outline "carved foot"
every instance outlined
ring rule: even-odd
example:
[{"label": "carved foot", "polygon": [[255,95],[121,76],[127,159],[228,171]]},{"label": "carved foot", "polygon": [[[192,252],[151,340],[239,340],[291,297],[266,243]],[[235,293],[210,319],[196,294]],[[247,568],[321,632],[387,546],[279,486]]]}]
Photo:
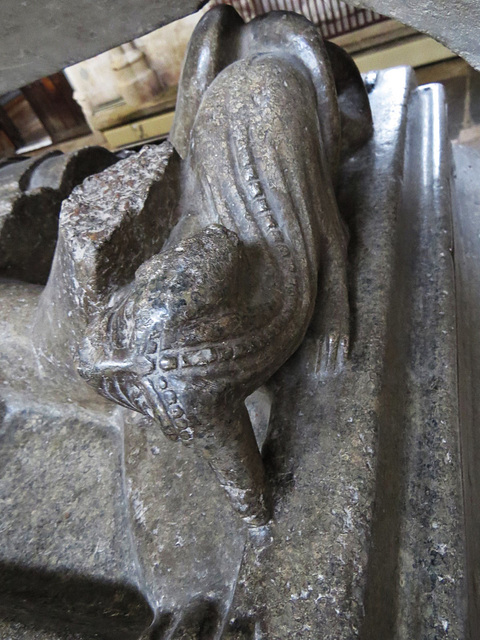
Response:
[{"label": "carved foot", "polygon": [[325,377],[337,374],[342,370],[348,357],[350,329],[350,308],[348,299],[346,246],[344,242],[338,242],[331,250],[331,256],[324,267],[323,281],[320,285],[320,291],[311,325],[311,334],[317,344],[314,368],[317,375],[321,377]]},{"label": "carved foot", "polygon": [[318,340],[315,367],[315,373],[321,377],[328,377],[339,373],[343,368],[348,355],[349,345],[349,339],[348,335],[343,335],[337,332],[332,332],[325,336],[323,340]]}]

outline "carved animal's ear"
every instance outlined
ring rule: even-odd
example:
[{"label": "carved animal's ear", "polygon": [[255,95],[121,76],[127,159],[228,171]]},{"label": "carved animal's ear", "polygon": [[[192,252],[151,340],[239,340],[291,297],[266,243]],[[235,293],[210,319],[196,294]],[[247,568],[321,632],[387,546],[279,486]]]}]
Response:
[{"label": "carved animal's ear", "polygon": [[226,4],[214,8],[207,12],[197,25],[191,38],[185,59],[179,86],[174,121],[169,138],[181,158],[185,159],[189,148],[190,136],[197,111],[204,94],[217,75],[227,66],[237,58],[237,46],[240,28],[245,24],[234,8]]},{"label": "carved animal's ear", "polygon": [[373,133],[373,124],[369,100],[361,74],[350,55],[332,42],[325,41],[334,76],[340,113],[341,127],[341,154],[343,158],[352,153],[368,141]]}]

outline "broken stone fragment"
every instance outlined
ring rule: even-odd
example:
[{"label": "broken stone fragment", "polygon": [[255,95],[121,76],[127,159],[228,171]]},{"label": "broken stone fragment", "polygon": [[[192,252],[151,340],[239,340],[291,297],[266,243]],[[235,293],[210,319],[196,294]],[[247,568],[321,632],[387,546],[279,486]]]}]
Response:
[{"label": "broken stone fragment", "polygon": [[58,226],[58,218],[62,201],[69,196],[74,187],[80,184],[88,176],[103,170],[117,161],[116,155],[101,147],[89,147],[64,155],[55,151],[42,156],[11,163],[0,167],[0,275],[37,284],[46,284],[55,249]]}]

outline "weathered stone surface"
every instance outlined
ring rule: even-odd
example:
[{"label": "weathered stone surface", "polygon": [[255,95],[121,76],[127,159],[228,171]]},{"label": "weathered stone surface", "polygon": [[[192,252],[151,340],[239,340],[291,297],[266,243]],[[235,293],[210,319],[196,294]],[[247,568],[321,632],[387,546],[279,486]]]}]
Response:
[{"label": "weathered stone surface", "polygon": [[0,168],[0,275],[40,284],[45,284],[49,273],[57,238],[58,217],[62,200],[68,196],[74,187],[82,182],[88,175],[104,169],[116,161],[115,155],[100,147],[91,147],[67,154],[52,152],[40,157],[32,158],[24,161],[7,164]]},{"label": "weathered stone surface", "polygon": [[[5,640],[93,640],[95,636],[88,636],[82,633],[51,631],[41,630],[37,628],[14,621],[0,620],[0,637]],[[98,634],[96,637],[98,639]]]},{"label": "weathered stone surface", "polygon": [[[398,635],[405,638],[419,635],[428,638],[468,637],[464,513],[459,432],[455,285],[453,276],[452,197],[452,166],[444,94],[441,85],[427,85],[419,88],[412,96],[408,114],[404,180],[400,207],[404,212],[404,226],[399,223],[399,255],[404,271],[398,270],[412,293],[409,307],[407,288],[405,297],[397,297],[395,314],[400,318],[400,327],[407,325],[404,344],[398,345],[405,362],[402,377],[392,376],[392,396],[398,399],[400,383],[405,384],[401,414],[404,427],[404,455],[400,472],[405,474],[404,493],[400,498],[401,534],[400,538],[397,592],[397,615]],[[398,454],[398,443],[392,438],[391,457],[383,461],[383,479],[390,478],[390,465]],[[386,491],[386,503],[391,502],[392,496]],[[379,553],[378,574],[383,562]],[[378,581],[378,594],[384,586]]]},{"label": "weathered stone surface", "polygon": [[[14,0],[2,0],[2,23],[0,27],[0,93],[17,88],[25,84],[144,34],[195,11],[204,3],[200,0],[190,0],[179,3],[165,0],[159,3],[146,2],[140,7],[130,0],[95,2],[91,0],[66,0],[51,2],[47,5],[30,0],[19,4]],[[348,4],[361,7],[367,7],[426,33],[437,39],[466,60],[475,68],[480,69],[480,9],[476,0],[442,0],[434,3],[426,0],[421,1],[397,2],[393,0],[347,0]]]},{"label": "weathered stone surface", "polygon": [[475,0],[422,0],[408,0],[400,2],[396,0],[345,0],[348,4],[363,8],[369,8],[381,14],[399,21],[433,37],[463,58],[475,68],[480,70],[480,4]]},{"label": "weathered stone surface", "polygon": [[478,329],[478,322],[480,310],[480,214],[478,184],[478,177],[480,169],[480,155],[477,149],[461,145],[453,145],[456,179],[456,203],[454,220],[455,242],[455,257],[458,317],[459,402],[460,410],[467,546],[467,581],[469,600],[469,638],[476,638],[480,624],[480,538],[478,534],[480,527],[480,432],[479,427],[480,397],[478,390],[480,359],[480,335]]},{"label": "weathered stone surface", "polygon": [[437,87],[414,90],[413,77],[402,68],[372,75],[371,99],[375,133],[371,143],[344,166],[339,187],[339,203],[351,229],[351,295],[355,329],[350,359],[342,375],[322,381],[314,374],[315,343],[308,339],[273,380],[272,424],[263,450],[274,491],[275,510],[271,525],[251,535],[230,616],[228,638],[350,638],[381,639],[395,635],[400,638],[465,638],[466,593],[464,579],[464,543],[455,368],[455,318],[450,226],[449,156],[442,102]]},{"label": "weathered stone surface", "polygon": [[166,637],[176,629],[173,638],[184,638],[177,628],[183,626],[191,634],[184,637],[202,637],[200,631],[208,624],[207,638],[219,637],[236,587],[236,580],[242,561],[247,532],[247,528],[233,511],[208,463],[192,449],[168,440],[153,420],[136,415],[126,410],[125,425],[125,469],[132,527],[146,592],[152,607],[159,618],[164,620]]},{"label": "weathered stone surface", "polygon": [[2,539],[1,556],[0,615],[58,630],[63,626],[90,630],[106,638],[137,638],[153,619],[150,608],[139,590],[137,573],[124,504],[121,456],[121,445],[118,432],[109,425],[98,423],[98,418],[80,415],[64,406],[56,410],[51,405],[47,418],[43,407],[36,410],[21,397],[9,399],[2,422],[2,483],[1,487]]},{"label": "weathered stone surface", "polygon": [[[29,1],[19,5],[15,0],[2,0],[2,24],[0,28],[0,93],[11,90],[132,39],[197,10],[203,3],[199,0],[189,0],[181,3],[164,0],[160,3],[146,2],[140,7],[130,0],[95,2],[91,0],[52,2],[46,5]],[[433,3],[426,0],[399,3],[394,0],[347,0],[348,4],[370,8],[382,14],[396,19],[436,38],[469,62],[475,68],[480,69],[480,11],[478,3],[474,0],[441,1]],[[26,43],[19,48],[19,42]]]},{"label": "weathered stone surface", "polygon": [[[450,160],[441,90],[433,86],[417,89],[411,70],[399,69],[369,74],[365,81],[373,114],[373,138],[367,113],[341,54],[315,44],[315,34],[300,24],[302,42],[333,70],[339,98],[337,134],[324,141],[317,119],[318,98],[301,56],[284,55],[265,23],[266,51],[256,42],[256,58],[235,50],[235,59],[215,79],[201,63],[209,53],[209,38],[196,67],[204,81],[189,125],[176,129],[185,146],[179,154],[171,143],[146,148],[85,181],[63,205],[55,260],[47,288],[5,279],[0,288],[1,501],[4,543],[0,551],[0,631],[15,640],[72,640],[72,636],[159,640],[184,638],[361,640],[467,638],[464,519],[460,468],[454,291],[451,246]],[[350,232],[348,254],[331,261],[338,221],[331,174],[341,215]],[[181,443],[183,399],[190,415],[204,417],[188,448]],[[215,400],[227,375],[241,381],[220,407]],[[365,144],[334,151],[335,136],[355,141],[363,123]],[[230,438],[239,406],[250,432],[246,447],[241,428]],[[287,302],[298,316],[273,332]],[[232,364],[225,367],[216,339],[226,348],[233,334]],[[253,334],[246,350],[236,353],[236,338],[244,330]],[[272,516],[265,525],[261,499],[271,489]],[[217,478],[232,472],[228,501]],[[243,407],[244,396],[266,380],[264,388]],[[221,442],[205,448],[212,427]],[[347,330],[351,346],[348,360],[341,339]],[[295,36],[299,18],[291,18],[289,37]],[[79,377],[77,367],[103,397]],[[309,321],[309,332],[292,358]],[[327,73],[326,88],[336,99]]]},{"label": "weathered stone surface", "polygon": [[[148,244],[144,242],[143,265],[125,276],[123,254],[131,250],[122,234],[102,272],[102,245],[83,232],[88,223],[96,229],[108,220],[117,234],[130,212],[117,206],[119,193],[130,192],[128,175],[100,203],[97,195],[111,179],[107,171],[64,204],[56,263],[74,264],[78,300],[84,297],[85,341],[80,351],[80,373],[100,394],[154,418],[168,437],[185,441],[206,457],[236,509],[249,522],[266,523],[270,504],[262,462],[244,400],[269,378],[297,348],[310,322],[318,288],[324,309],[315,327],[322,354],[317,368],[326,375],[340,367],[348,349],[349,315],[346,275],[346,239],[333,192],[340,157],[353,153],[373,132],[367,94],[357,69],[345,54],[325,46],[316,27],[298,15],[274,12],[245,24],[231,7],[216,7],[203,18],[193,34],[182,77],[171,148],[167,143],[163,183],[173,182],[179,219],[167,240],[147,256]],[[47,290],[58,288],[59,278],[52,277]],[[305,99],[300,106],[294,100],[300,93]],[[72,337],[78,345],[80,328]]]},{"label": "weathered stone surface", "polygon": [[203,4],[202,0],[184,0],[177,2],[170,0],[139,2],[131,0],[62,0],[46,3],[29,0],[19,3],[15,0],[2,0],[2,20],[0,26],[0,93],[17,88],[41,77],[58,71],[67,66],[85,59],[140,36],[161,26],[197,10]]},{"label": "weathered stone surface", "polygon": [[140,591],[135,552],[131,544],[127,514],[124,503],[121,425],[109,412],[102,414],[81,407],[68,387],[52,378],[47,385],[38,374],[31,347],[32,323],[41,291],[38,286],[2,281],[0,285],[0,333],[3,342],[0,357],[0,386],[1,408],[0,449],[1,466],[0,501],[2,540],[0,551],[0,608],[2,617],[57,630],[65,626],[101,632],[103,637],[120,638],[136,638],[152,619],[150,608]]}]

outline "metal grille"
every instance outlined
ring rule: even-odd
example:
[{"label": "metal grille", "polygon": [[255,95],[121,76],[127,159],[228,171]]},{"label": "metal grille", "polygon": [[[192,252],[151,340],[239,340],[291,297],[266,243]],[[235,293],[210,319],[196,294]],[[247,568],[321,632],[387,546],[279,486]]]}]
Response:
[{"label": "metal grille", "polygon": [[360,29],[366,26],[386,20],[386,18],[370,10],[353,8],[338,0],[211,0],[211,6],[222,4],[231,4],[246,21],[272,10],[281,10],[292,11],[303,15],[319,27],[324,38],[331,38]]}]

